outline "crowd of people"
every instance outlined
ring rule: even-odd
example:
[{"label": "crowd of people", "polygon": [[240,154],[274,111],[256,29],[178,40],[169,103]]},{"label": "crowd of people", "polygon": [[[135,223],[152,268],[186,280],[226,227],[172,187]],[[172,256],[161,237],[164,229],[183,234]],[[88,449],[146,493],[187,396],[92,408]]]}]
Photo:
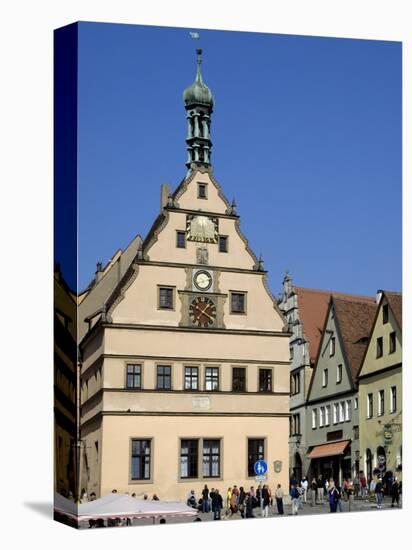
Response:
[{"label": "crowd of people", "polygon": [[284,494],[281,484],[278,484],[273,494],[269,486],[265,484],[259,484],[257,488],[251,486],[247,492],[243,486],[238,487],[235,485],[227,489],[226,494],[222,495],[218,489],[213,488],[209,489],[206,484],[197,500],[194,490],[191,490],[187,499],[187,505],[197,509],[201,512],[206,513],[213,511],[213,520],[219,520],[223,517],[228,517],[239,516],[244,519],[256,517],[255,512],[260,510],[261,517],[269,517],[269,508],[275,506],[278,514],[283,516],[284,512],[283,502]]}]

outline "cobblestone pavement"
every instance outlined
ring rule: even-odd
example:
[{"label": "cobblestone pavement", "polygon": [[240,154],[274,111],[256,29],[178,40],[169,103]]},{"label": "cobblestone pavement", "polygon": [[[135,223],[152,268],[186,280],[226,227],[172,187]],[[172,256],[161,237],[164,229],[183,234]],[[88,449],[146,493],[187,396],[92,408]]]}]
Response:
[{"label": "cobblestone pavement", "polygon": [[[386,497],[381,510],[377,509],[376,501],[374,499],[354,500],[352,512],[376,511],[378,513],[383,510],[399,510],[396,506],[392,509],[391,504],[391,498]],[[298,516],[326,514],[330,513],[328,504],[325,499],[324,504],[317,504],[313,507],[308,503],[304,503],[302,508],[298,510]],[[292,516],[291,509],[291,505],[284,504],[284,516],[277,515],[276,507],[269,509],[269,517],[281,520],[282,517]],[[193,518],[187,518],[171,517],[166,520],[167,524],[184,523],[191,523],[195,521]],[[231,517],[227,514],[222,510],[222,521],[230,521],[243,520],[239,513]],[[203,521],[213,521],[213,516],[212,512],[206,513],[199,512],[198,517]],[[153,525],[153,520],[134,520],[132,525]],[[349,513],[349,503],[342,500],[342,513]],[[262,519],[260,508],[255,508],[254,513],[256,519]],[[160,520],[156,520],[157,525]],[[339,514],[338,510],[336,513]]]}]

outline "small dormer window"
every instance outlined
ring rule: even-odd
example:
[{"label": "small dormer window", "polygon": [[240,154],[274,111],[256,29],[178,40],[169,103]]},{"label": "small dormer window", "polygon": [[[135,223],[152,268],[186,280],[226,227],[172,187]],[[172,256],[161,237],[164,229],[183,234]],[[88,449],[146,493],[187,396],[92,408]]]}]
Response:
[{"label": "small dormer window", "polygon": [[205,183],[198,183],[198,198],[205,199],[207,199],[207,184]]},{"label": "small dormer window", "polygon": [[382,318],[383,324],[384,324],[388,323],[389,315],[388,308],[388,304],[384,304],[382,308]]}]

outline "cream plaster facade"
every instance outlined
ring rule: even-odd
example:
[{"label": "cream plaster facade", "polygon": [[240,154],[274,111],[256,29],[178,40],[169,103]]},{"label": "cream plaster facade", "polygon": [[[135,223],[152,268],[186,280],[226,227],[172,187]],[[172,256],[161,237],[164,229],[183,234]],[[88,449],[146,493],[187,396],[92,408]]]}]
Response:
[{"label": "cream plaster facade", "polygon": [[[393,311],[391,306],[398,302],[398,308],[401,308],[401,295],[382,292],[381,299],[369,345],[363,363],[359,378],[359,415],[360,437],[360,451],[362,464],[369,481],[372,477],[373,470],[379,466],[379,456],[384,456],[386,470],[395,473],[402,463],[402,328]],[[391,334],[395,335],[395,349],[391,351],[390,342]],[[382,338],[382,354],[377,351],[377,342],[378,338]],[[387,318],[384,318],[383,310],[386,306]],[[383,408],[381,402],[381,396],[383,392]],[[370,409],[370,398],[372,402],[372,409]],[[385,431],[389,437],[385,438]],[[396,475],[401,476],[399,470]]]},{"label": "cream plaster facade", "polygon": [[[174,192],[173,202],[164,207],[135,259],[111,297],[102,305],[104,313],[82,341],[81,396],[81,435],[85,457],[82,484],[89,494],[94,491],[99,497],[115,489],[135,494],[156,493],[164,500],[185,500],[190,488],[199,494],[204,484],[224,490],[231,485],[256,486],[255,478],[248,474],[248,464],[253,454],[247,440],[263,440],[263,454],[268,463],[268,481],[273,489],[276,482],[288,487],[289,373],[289,337],[284,320],[267,286],[266,275],[239,228],[239,219],[225,198],[211,171],[192,165],[191,173]],[[226,237],[227,251],[220,251],[219,242],[197,242],[190,240],[189,218],[201,215],[216,223],[217,233]],[[211,326],[198,326],[189,313],[190,304],[198,297],[206,298],[216,306],[216,314],[209,315]],[[196,476],[182,478],[182,440],[197,441]],[[204,476],[203,456],[207,440],[219,441],[217,477]],[[132,458],[132,440],[144,440],[150,447],[150,467],[141,475],[136,473],[136,458]],[[211,281],[211,287],[203,291],[194,286],[194,276],[199,269],[206,271]],[[158,389],[158,366],[170,367],[170,387]],[[139,388],[128,387],[127,365],[139,366]],[[185,389],[185,371],[186,367],[197,367],[196,388]],[[161,308],[159,301],[159,288],[171,289],[172,301],[169,308]],[[231,292],[243,294],[243,311],[233,313]],[[234,368],[245,368],[245,385],[236,389],[234,385]],[[206,380],[210,368],[216,369],[217,386],[212,392]],[[177,247],[177,231],[185,234],[185,247]],[[198,198],[198,183],[206,185],[206,198]],[[281,462],[281,471],[275,472],[274,461]],[[270,383],[259,381],[263,375],[270,376]],[[203,248],[203,258],[199,264],[198,248]]]}]

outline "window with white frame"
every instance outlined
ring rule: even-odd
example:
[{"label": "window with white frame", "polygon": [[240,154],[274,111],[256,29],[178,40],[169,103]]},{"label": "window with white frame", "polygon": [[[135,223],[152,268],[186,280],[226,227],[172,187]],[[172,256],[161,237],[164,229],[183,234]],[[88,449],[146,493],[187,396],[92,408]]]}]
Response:
[{"label": "window with white frame", "polygon": [[392,386],[390,389],[390,412],[392,413],[396,412],[397,408],[397,401],[396,386]]},{"label": "window with white frame", "polygon": [[345,403],[344,401],[339,403],[339,422],[344,422],[345,418]]},{"label": "window with white frame", "polygon": [[333,406],[333,423],[336,424],[338,423],[339,419],[339,404],[337,403],[336,402]]},{"label": "window with white frame", "polygon": [[335,337],[331,337],[330,342],[329,349],[329,353],[330,357],[334,356],[335,354]]},{"label": "window with white frame", "polygon": [[337,374],[336,381],[338,384],[342,382],[342,364],[338,364],[337,367]]},{"label": "window with white frame", "polygon": [[378,416],[382,416],[383,415],[385,411],[384,400],[384,390],[379,390],[378,395]]},{"label": "window with white frame", "polygon": [[312,429],[316,429],[317,427],[317,410],[316,408],[312,410]]},{"label": "window with white frame", "polygon": [[355,397],[354,400],[354,410],[357,410],[358,408],[358,397]]},{"label": "window with white frame", "polygon": [[323,369],[322,378],[322,387],[326,387],[328,384],[328,369],[326,368],[327,369]]},{"label": "window with white frame", "polygon": [[366,410],[367,416],[368,419],[373,417],[373,394],[369,393],[367,396]]},{"label": "window with white frame", "polygon": [[327,405],[325,408],[325,426],[329,426],[330,422],[330,409],[331,409],[330,405]]},{"label": "window with white frame", "polygon": [[324,425],[324,419],[325,411],[324,407],[320,407],[319,410],[319,427],[323,427]]},{"label": "window with white frame", "polygon": [[351,408],[351,400],[346,400],[345,405],[345,421],[351,421],[351,417],[352,413]]}]

